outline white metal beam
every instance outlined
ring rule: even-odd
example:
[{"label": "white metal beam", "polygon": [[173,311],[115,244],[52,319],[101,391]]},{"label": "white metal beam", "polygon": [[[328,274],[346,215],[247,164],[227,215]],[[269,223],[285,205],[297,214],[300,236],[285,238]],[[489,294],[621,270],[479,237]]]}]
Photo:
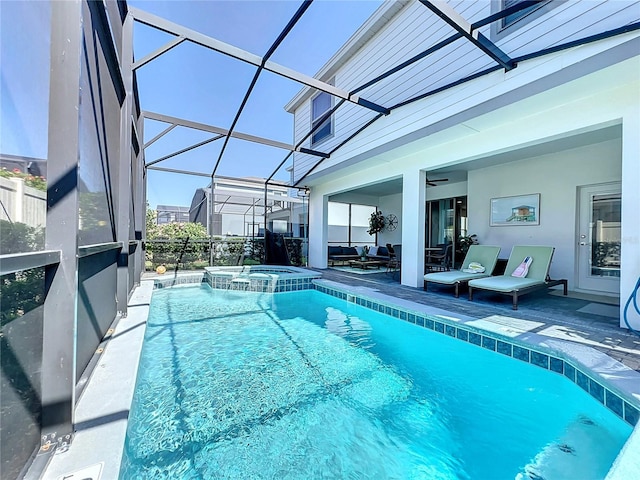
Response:
[{"label": "white metal beam", "polygon": [[[143,111],[142,115],[146,118],[163,122],[182,126],[225,136],[229,135],[229,130],[197,122],[191,121],[153,112]],[[231,137],[243,140],[266,145],[292,151],[296,150],[294,145],[247,134],[238,132],[231,132]]]},{"label": "white metal beam", "polygon": [[359,105],[387,114],[389,113],[386,108],[360,98],[356,93],[351,95],[346,91],[322,81],[271,61],[264,61],[262,57],[180,25],[163,18],[133,7],[129,7],[129,12],[136,21],[208,48],[250,64],[263,68],[271,72],[297,82]]},{"label": "white metal beam", "polygon": [[154,165],[163,161],[174,157],[200,147],[201,146],[208,144],[217,140],[224,137],[224,135],[216,135],[216,136],[197,143],[190,146],[174,152],[170,154],[164,156],[160,158],[149,162],[144,165],[147,167]]},{"label": "white metal beam", "polygon": [[209,178],[211,177],[210,173],[206,173],[194,172],[176,169],[167,168],[163,167],[150,166],[146,168],[149,170],[161,171],[164,172],[182,174],[197,176],[207,177]]},{"label": "white metal beam", "polygon": [[166,44],[155,51],[147,55],[140,60],[133,63],[132,68],[134,71],[141,67],[180,44],[186,40],[186,38],[182,36],[178,36],[170,41]]},{"label": "white metal beam", "polygon": [[176,124],[172,124],[153,138],[143,146],[143,149],[145,149],[152,144],[168,133],[172,130],[177,126]]}]

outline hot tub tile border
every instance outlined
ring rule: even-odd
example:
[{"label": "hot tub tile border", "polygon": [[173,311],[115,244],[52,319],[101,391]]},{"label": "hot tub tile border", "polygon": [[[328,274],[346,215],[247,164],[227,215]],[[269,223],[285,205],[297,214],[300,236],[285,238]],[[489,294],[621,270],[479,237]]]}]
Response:
[{"label": "hot tub tile border", "polygon": [[204,273],[195,273],[193,274],[184,274],[176,276],[169,276],[165,278],[155,278],[154,280],[153,289],[156,289],[172,287],[177,285],[196,284],[204,283],[206,282]]},{"label": "hot tub tile border", "polygon": [[599,381],[591,377],[588,372],[573,362],[551,351],[543,351],[543,348],[526,345],[512,340],[499,334],[468,326],[450,323],[445,319],[432,315],[416,312],[377,300],[363,297],[358,294],[348,293],[336,288],[314,282],[314,288],[318,291],[402,320],[450,337],[459,340],[506,355],[518,360],[563,376],[578,386],[621,419],[634,427],[640,419],[640,409],[623,396],[616,393]]},{"label": "hot tub tile border", "polygon": [[[276,269],[261,268],[256,274],[265,274],[270,278],[246,276],[240,279],[234,277],[233,272],[213,271],[208,271],[191,274],[185,274],[154,279],[154,289],[165,288],[180,285],[206,283],[213,289],[267,293],[280,293],[303,290],[313,289],[313,280],[318,278],[319,274],[312,272],[306,273],[302,271],[294,273],[284,273]],[[287,278],[280,278],[278,274],[287,276]]]}]

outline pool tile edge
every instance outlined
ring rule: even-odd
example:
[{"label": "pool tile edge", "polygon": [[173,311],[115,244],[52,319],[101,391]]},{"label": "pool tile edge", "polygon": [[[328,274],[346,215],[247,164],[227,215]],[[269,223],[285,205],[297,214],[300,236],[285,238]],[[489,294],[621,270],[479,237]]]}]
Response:
[{"label": "pool tile edge", "polygon": [[[638,411],[640,411],[640,374],[610,357],[590,347],[522,331],[510,331],[500,324],[492,324],[487,318],[480,319],[459,315],[452,317],[449,312],[395,297],[388,296],[368,287],[354,287],[327,280],[314,280],[314,285],[319,291],[397,318],[469,343],[504,354],[508,351],[504,344],[511,345],[512,357],[519,360],[564,376],[583,389],[620,418],[635,427],[638,423]],[[625,407],[622,412],[611,407],[620,403]],[[627,405],[634,410],[630,416],[626,413]],[[501,344],[503,351],[497,350],[497,342]],[[567,375],[571,370],[577,373]],[[403,320],[400,311],[405,316]]]}]

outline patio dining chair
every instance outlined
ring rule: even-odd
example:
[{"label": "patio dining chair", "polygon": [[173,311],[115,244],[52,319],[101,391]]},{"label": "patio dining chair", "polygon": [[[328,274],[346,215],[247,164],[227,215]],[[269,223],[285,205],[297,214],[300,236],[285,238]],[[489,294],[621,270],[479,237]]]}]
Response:
[{"label": "patio dining chair", "polygon": [[450,268],[451,258],[452,244],[441,244],[441,251],[437,253],[430,254],[426,257],[425,268],[428,272],[435,271],[448,271]]},{"label": "patio dining chair", "polygon": [[395,274],[400,272],[401,268],[402,247],[400,243],[395,245],[393,245],[394,255],[390,257],[389,261],[387,265],[387,273],[392,273],[392,275],[395,279]]},{"label": "patio dining chair", "polygon": [[386,246],[389,253],[389,256],[392,257],[396,254],[395,253],[393,246],[389,243],[386,243]]}]

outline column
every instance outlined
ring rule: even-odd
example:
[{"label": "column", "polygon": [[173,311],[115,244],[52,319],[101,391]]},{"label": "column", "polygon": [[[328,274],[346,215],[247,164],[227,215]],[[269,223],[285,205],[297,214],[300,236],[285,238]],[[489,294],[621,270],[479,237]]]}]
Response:
[{"label": "column", "polygon": [[423,170],[413,170],[403,172],[402,213],[402,217],[400,221],[402,228],[402,251],[401,284],[413,287],[421,287],[423,283],[424,268],[425,226],[426,174]]},{"label": "column", "polygon": [[[622,202],[621,225],[621,264],[620,299],[620,327],[628,328],[624,316],[624,306],[632,294],[640,276],[640,208],[640,135],[640,112],[638,108],[638,98],[634,101],[629,100],[631,106],[623,117],[622,134]],[[632,302],[627,311],[627,320],[633,329],[640,331],[640,315],[636,312]],[[640,292],[637,292],[638,300],[640,300]]]},{"label": "column", "polygon": [[76,309],[78,290],[77,270],[78,266],[77,254],[78,206],[79,106],[82,41],[82,10],[80,1],[51,2],[51,64],[48,137],[47,192],[47,226],[45,236],[46,250],[60,250],[60,264],[46,267],[45,274],[46,295],[44,305],[42,380],[42,436],[54,442],[68,443],[73,432],[72,420],[75,403],[75,355]]},{"label": "column", "polygon": [[308,202],[309,207],[309,266],[316,268],[327,268],[327,263],[328,222],[328,196],[324,195],[318,194],[311,190]]},{"label": "column", "polygon": [[120,64],[126,96],[120,110],[120,127],[119,154],[111,157],[116,160],[114,167],[118,170],[118,179],[116,187],[116,229],[117,241],[122,243],[122,249],[120,253],[117,268],[117,282],[116,297],[118,313],[125,317],[127,316],[127,310],[129,287],[129,260],[130,222],[134,222],[135,218],[130,218],[131,185],[132,139],[133,85],[133,73],[132,69],[133,57],[133,18],[129,14],[124,21],[122,32],[122,50]]}]

